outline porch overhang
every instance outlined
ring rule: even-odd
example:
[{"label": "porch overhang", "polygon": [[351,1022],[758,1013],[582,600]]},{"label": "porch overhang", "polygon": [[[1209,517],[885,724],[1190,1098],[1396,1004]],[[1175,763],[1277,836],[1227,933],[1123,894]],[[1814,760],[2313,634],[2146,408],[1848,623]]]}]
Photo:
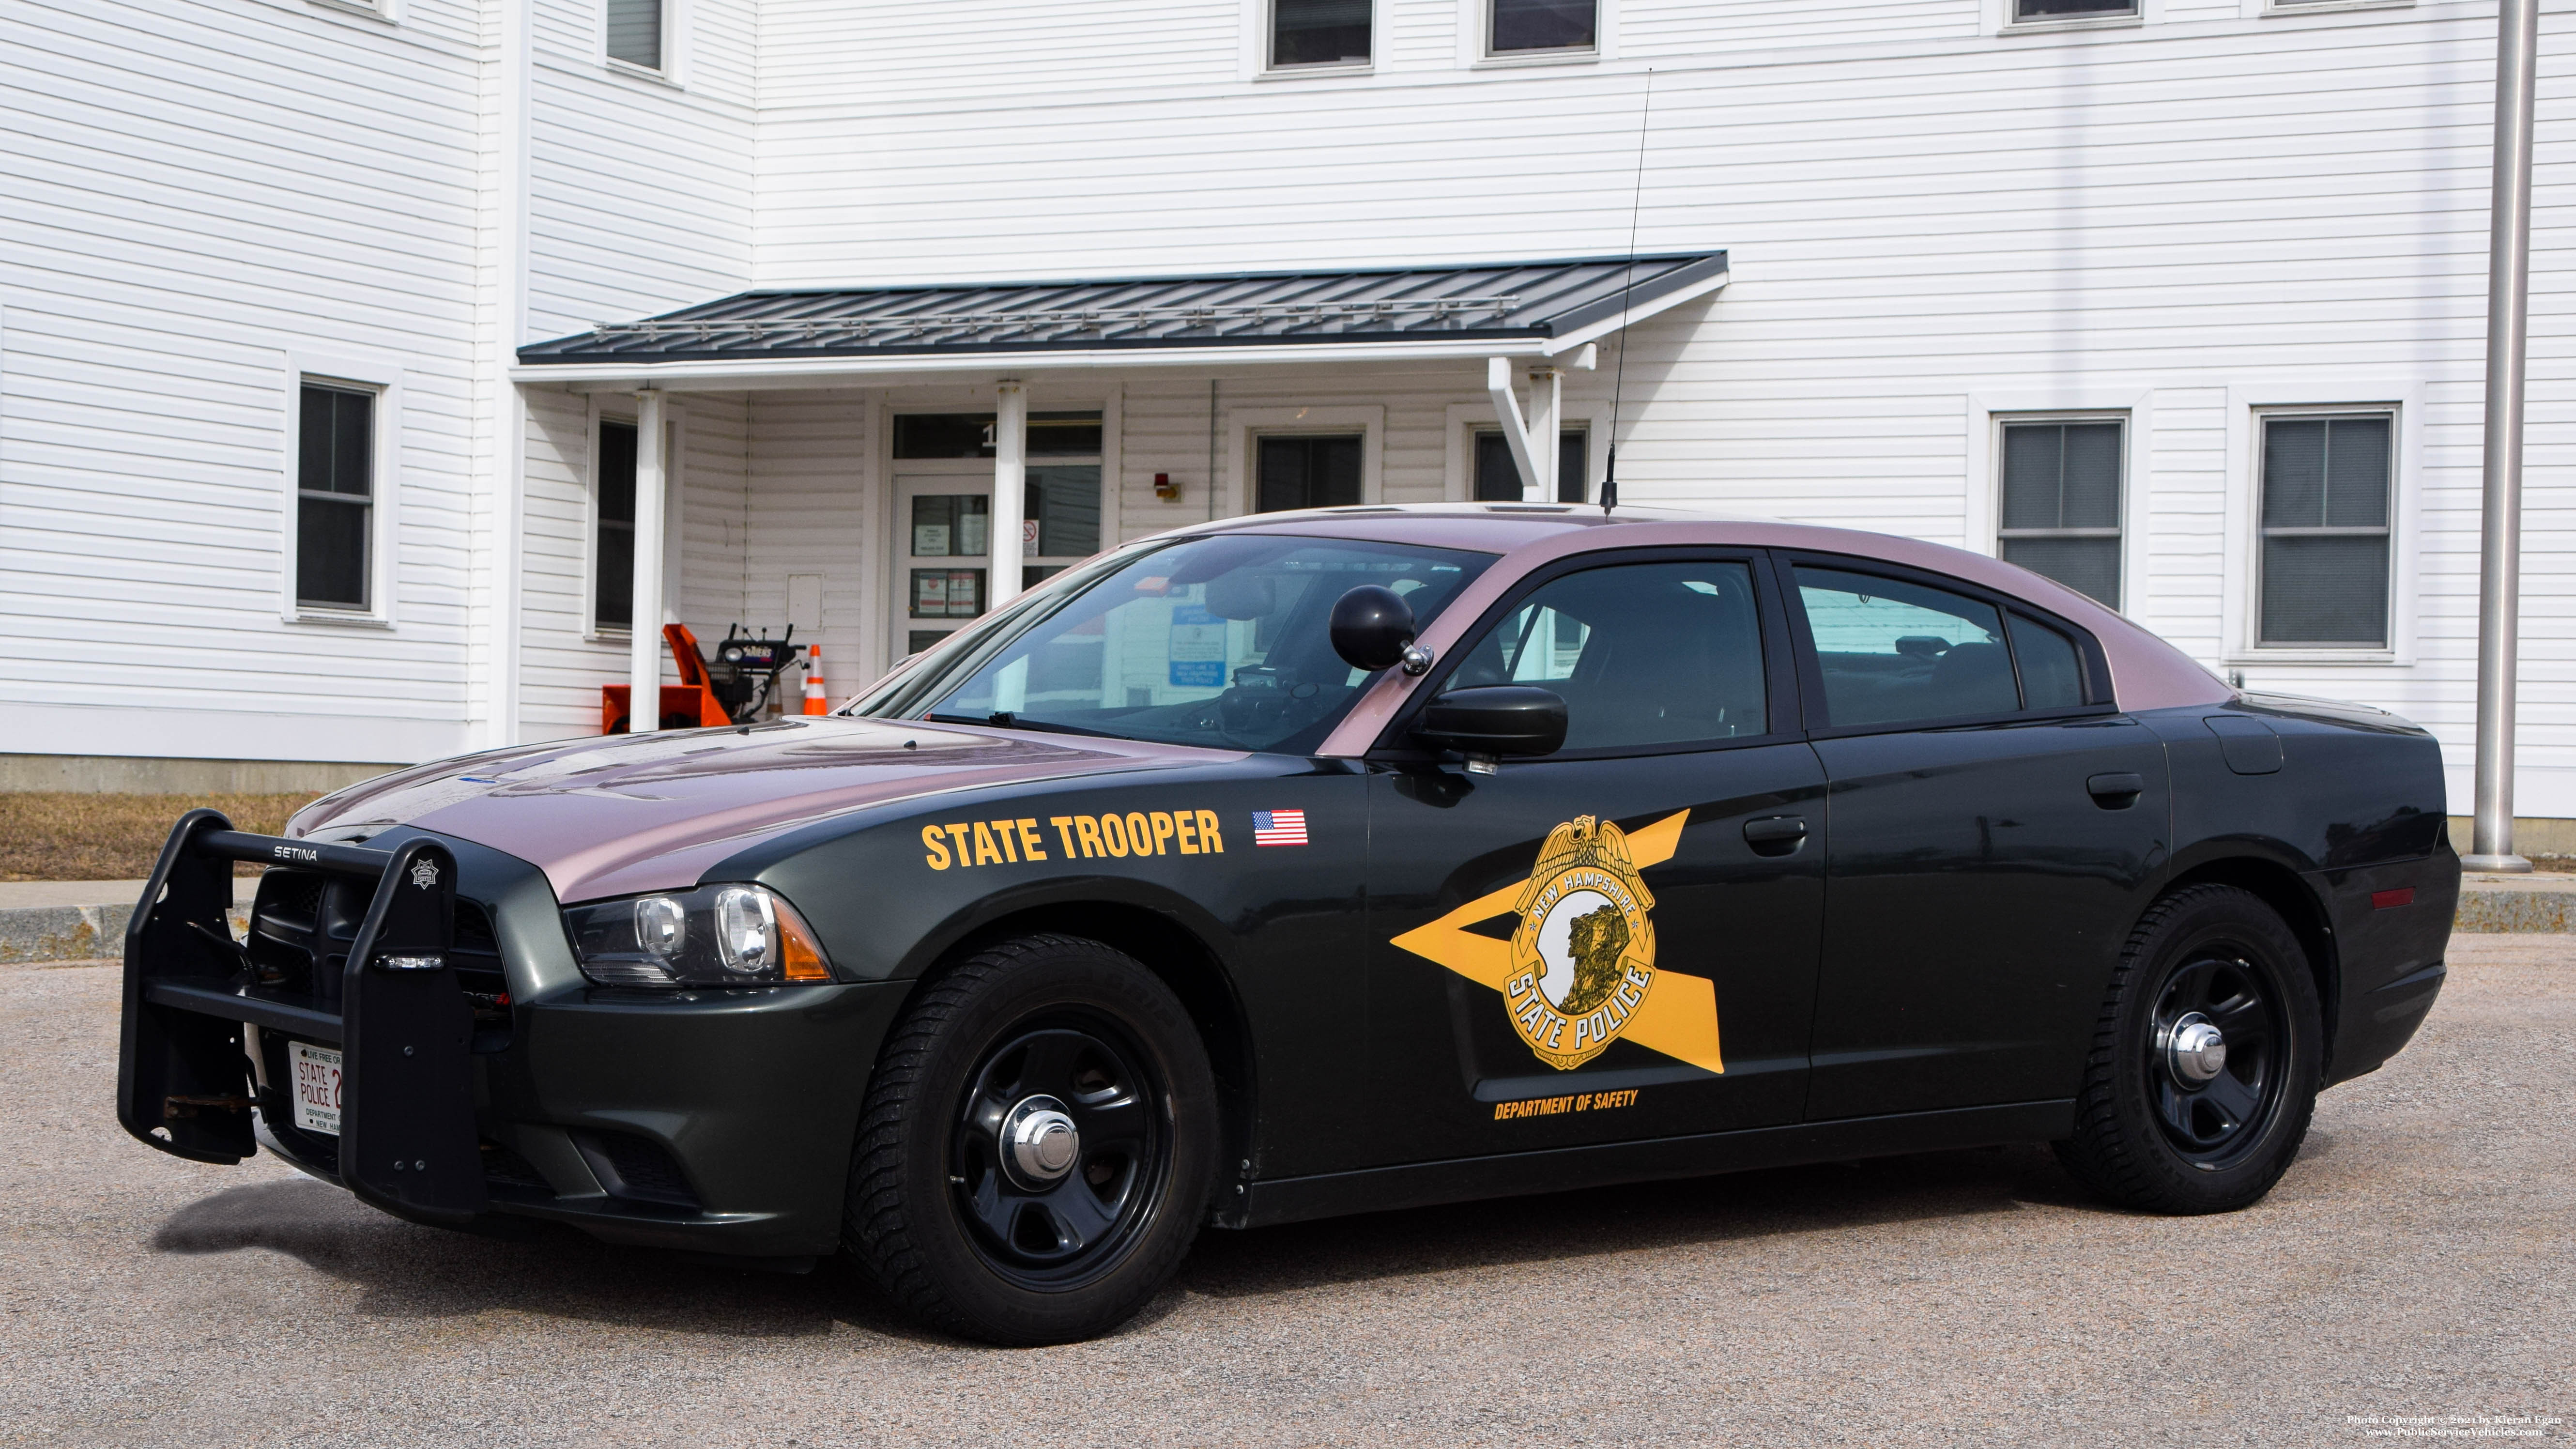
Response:
[{"label": "porch overhang", "polygon": [[635,322],[598,324],[591,331],[520,348],[514,380],[589,389],[728,391],[1009,374],[1016,377],[1091,370],[1377,364],[1561,357],[1628,325],[1719,290],[1729,279],[1724,251],[1518,263],[1004,284],[985,283],[852,289],[750,292]]}]

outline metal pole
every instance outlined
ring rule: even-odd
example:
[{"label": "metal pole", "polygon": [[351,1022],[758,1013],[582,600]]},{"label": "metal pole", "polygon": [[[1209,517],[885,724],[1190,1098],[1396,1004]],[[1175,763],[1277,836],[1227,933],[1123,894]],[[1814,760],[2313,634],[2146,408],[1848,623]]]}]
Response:
[{"label": "metal pole", "polygon": [[2484,449],[2476,744],[2472,849],[2463,867],[2488,871],[2530,871],[2531,863],[2513,852],[2513,756],[2518,637],[2518,572],[2538,0],[2499,0],[2491,217],[2491,243]]},{"label": "metal pole", "polygon": [[665,474],[663,394],[647,388],[638,395],[629,671],[630,696],[629,733],[638,735],[658,729],[662,650]]}]

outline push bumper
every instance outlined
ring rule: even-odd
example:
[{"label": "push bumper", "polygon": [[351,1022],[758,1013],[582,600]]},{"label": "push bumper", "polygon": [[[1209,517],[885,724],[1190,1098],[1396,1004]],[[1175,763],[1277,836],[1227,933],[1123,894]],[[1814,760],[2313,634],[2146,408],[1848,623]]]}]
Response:
[{"label": "push bumper", "polygon": [[[731,991],[643,992],[590,987],[571,958],[554,896],[535,866],[482,846],[416,831],[393,831],[362,849],[240,834],[213,812],[192,812],[175,830],[128,930],[118,1114],[128,1131],[155,1148],[203,1162],[237,1162],[263,1147],[393,1214],[429,1224],[498,1231],[514,1218],[561,1221],[605,1240],[733,1255],[798,1257],[836,1249],[849,1154],[868,1071],[910,983],[854,983]],[[316,906],[311,979],[271,986],[222,921],[233,860],[256,860],[331,876],[347,901],[366,903],[353,937],[335,940]],[[289,1051],[300,1040],[343,1052],[339,1135],[294,1126]],[[501,1008],[470,1009],[472,966],[483,963],[507,980]],[[489,939],[458,941],[467,922],[488,923]],[[269,948],[255,912],[252,951]]]}]

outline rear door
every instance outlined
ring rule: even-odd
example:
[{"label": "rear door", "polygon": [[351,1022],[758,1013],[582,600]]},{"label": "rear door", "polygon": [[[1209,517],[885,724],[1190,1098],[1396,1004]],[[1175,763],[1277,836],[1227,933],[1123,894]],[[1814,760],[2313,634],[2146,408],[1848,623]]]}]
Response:
[{"label": "rear door", "polygon": [[1371,760],[1369,857],[1370,1073],[1379,1085],[1374,1150],[1384,1160],[1426,1160],[1794,1122],[1803,1104],[1822,900],[1823,770],[1798,731],[1788,632],[1764,562],[1752,553],[1642,553],[1573,564],[1532,578],[1483,622],[1434,689],[1501,683],[1537,684],[1565,697],[1570,717],[1566,748],[1545,760],[1501,760],[1489,774],[1400,747]]},{"label": "rear door", "polygon": [[1809,727],[1828,779],[1833,824],[1809,1120],[2058,1098],[2072,1094],[2113,962],[2166,854],[2167,769],[2159,739],[2108,704],[2107,669],[2096,644],[2072,626],[1955,580],[1846,559],[1785,558]]}]

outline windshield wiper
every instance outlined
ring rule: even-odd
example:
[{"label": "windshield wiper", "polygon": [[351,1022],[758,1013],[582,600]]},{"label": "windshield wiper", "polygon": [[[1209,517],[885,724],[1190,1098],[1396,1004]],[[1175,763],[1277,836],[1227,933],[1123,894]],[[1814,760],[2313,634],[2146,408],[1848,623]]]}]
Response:
[{"label": "windshield wiper", "polygon": [[936,713],[922,716],[927,722],[964,724],[1104,738],[1128,738],[1111,732],[1026,717],[1009,712],[996,712],[982,717]]}]

